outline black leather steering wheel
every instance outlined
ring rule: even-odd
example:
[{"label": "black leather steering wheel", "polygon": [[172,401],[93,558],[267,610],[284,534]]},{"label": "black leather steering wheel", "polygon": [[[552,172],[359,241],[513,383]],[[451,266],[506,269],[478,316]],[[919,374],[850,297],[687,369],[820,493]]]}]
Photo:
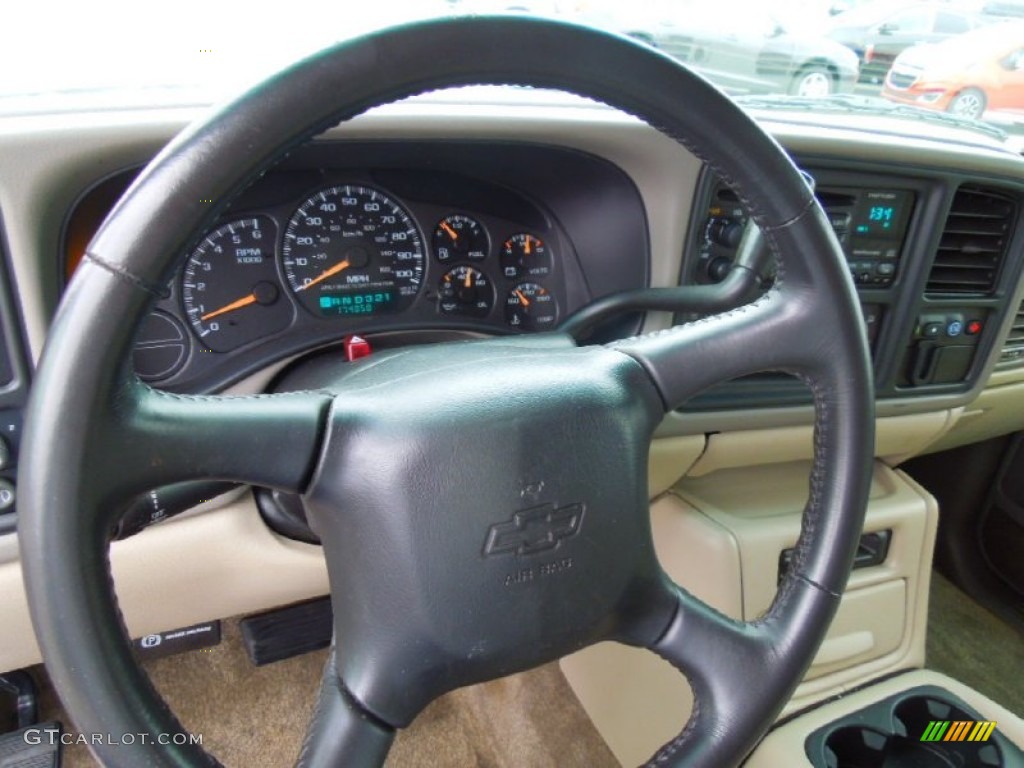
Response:
[{"label": "black leather steering wheel", "polygon": [[[656,765],[735,765],[753,748],[792,693],[823,637],[848,576],[866,502],[873,443],[873,398],[868,354],[856,297],[836,240],[802,177],[776,143],[716,89],[666,56],[619,37],[572,25],[522,18],[473,17],[404,26],[333,47],[290,68],[179,135],[141,175],[94,238],[53,323],[32,395],[22,456],[20,546],[33,622],[50,676],[77,727],[87,733],[175,734],[183,731],[134,660],[109,578],[108,533],[123,502],[152,487],[209,476],[301,493],[322,541],[330,579],[337,640],[299,763],[305,767],[382,764],[394,735],[430,701],[451,688],[522,671],[607,638],[651,649],[683,671],[695,691],[696,705],[686,728],[651,759]],[[149,389],[132,374],[130,360],[135,325],[218,209],[203,200],[227,201],[289,150],[326,128],[378,104],[440,87],[492,83],[558,88],[599,99],[645,120],[702,158],[743,197],[779,263],[778,280],[766,295],[746,307],[686,325],[601,346],[581,347],[561,333],[414,348],[363,363],[354,374],[318,391],[250,397],[178,396]],[[796,556],[767,615],[749,624],[724,617],[673,584],[657,564],[650,528],[645,466],[652,433],[664,414],[713,383],[767,368],[792,372],[810,384],[815,402],[815,458]],[[132,745],[92,747],[106,766],[198,766],[215,762],[199,746],[136,741]],[[508,576],[525,568],[536,576],[522,582]]]}]

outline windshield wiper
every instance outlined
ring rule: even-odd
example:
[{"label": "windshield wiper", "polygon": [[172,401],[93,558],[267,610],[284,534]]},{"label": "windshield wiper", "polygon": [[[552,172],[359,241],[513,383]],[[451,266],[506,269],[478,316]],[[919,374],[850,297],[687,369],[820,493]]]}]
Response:
[{"label": "windshield wiper", "polygon": [[821,97],[808,97],[777,95],[748,95],[733,97],[736,102],[746,108],[757,109],[846,113],[858,113],[884,116],[911,117],[916,120],[972,130],[1002,141],[1006,141],[1007,133],[996,126],[968,118],[891,102],[880,98],[850,94],[835,94]]}]

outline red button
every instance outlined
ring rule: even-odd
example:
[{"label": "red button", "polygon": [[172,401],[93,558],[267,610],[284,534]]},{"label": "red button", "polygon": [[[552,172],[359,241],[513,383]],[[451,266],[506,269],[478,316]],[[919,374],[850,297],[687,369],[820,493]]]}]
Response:
[{"label": "red button", "polygon": [[967,324],[966,331],[966,335],[975,335],[981,332],[983,325],[980,321],[976,320],[971,321]]},{"label": "red button", "polygon": [[357,335],[348,335],[343,342],[343,347],[346,360],[350,362],[370,355],[372,351],[370,344],[365,338]]}]

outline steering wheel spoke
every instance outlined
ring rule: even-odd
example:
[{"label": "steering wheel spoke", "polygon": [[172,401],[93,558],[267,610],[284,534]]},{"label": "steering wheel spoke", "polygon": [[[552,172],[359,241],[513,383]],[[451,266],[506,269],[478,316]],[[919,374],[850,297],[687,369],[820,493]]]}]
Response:
[{"label": "steering wheel spoke", "polygon": [[[784,224],[776,227],[762,225],[762,235],[776,253],[787,257],[780,265],[776,284],[752,303],[672,328],[614,343],[613,347],[637,359],[645,367],[662,396],[667,412],[676,409],[696,394],[715,384],[746,375],[767,371],[784,371],[810,380],[829,380],[836,371],[831,355],[840,343],[864,345],[856,336],[856,327],[862,323],[851,284],[844,272],[833,270],[837,247],[828,230],[822,211],[810,205]],[[846,383],[869,390],[870,382],[851,380]],[[867,361],[866,346],[856,351]]]},{"label": "steering wheel spoke", "polygon": [[695,705],[689,722],[677,738],[662,746],[649,765],[730,765],[740,763],[757,742],[738,738],[716,742],[715,733],[761,733],[771,725],[772,716],[749,705],[751,697],[769,696],[781,702],[788,699],[812,659],[816,645],[801,628],[800,617],[822,612],[831,615],[838,605],[840,596],[793,574],[784,580],[768,613],[750,623],[729,618],[674,584],[669,587],[677,602],[676,614],[665,633],[648,647],[683,673],[693,689]]},{"label": "steering wheel spoke", "polygon": [[789,303],[780,291],[772,291],[752,304],[658,332],[643,335],[612,344],[614,348],[638,360],[646,370],[662,396],[666,411],[674,410],[698,393],[715,384],[745,375],[768,370],[800,371],[804,369],[805,340],[796,332],[806,314]]},{"label": "steering wheel spoke", "polygon": [[331,397],[317,393],[294,393],[252,396],[188,396],[157,391],[135,381],[126,386],[128,406],[120,405],[120,415],[99,449],[119,454],[118,471],[112,481],[118,484],[112,490],[119,495],[131,494],[180,481],[203,478],[230,480],[296,492],[303,491],[317,456]]},{"label": "steering wheel spoke", "polygon": [[296,768],[331,768],[354,763],[371,768],[384,763],[395,736],[395,730],[372,716],[344,689],[338,671],[335,646],[332,644],[325,666],[317,701]]}]

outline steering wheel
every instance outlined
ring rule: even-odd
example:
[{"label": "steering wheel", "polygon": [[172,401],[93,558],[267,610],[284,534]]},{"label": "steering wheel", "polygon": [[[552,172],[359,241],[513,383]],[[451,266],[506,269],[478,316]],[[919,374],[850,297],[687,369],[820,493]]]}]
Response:
[{"label": "steering wheel", "polygon": [[[650,648],[685,674],[695,693],[695,710],[680,734],[651,758],[654,765],[732,766],[755,746],[794,689],[823,637],[846,583],[865,509],[873,443],[873,405],[868,353],[855,294],[836,240],[807,185],[779,146],[715,88],[662,54],[620,37],[573,25],[526,18],[469,17],[404,26],[343,43],[294,65],[175,138],[139,177],[94,238],[52,325],[29,406],[21,472],[20,548],[33,622],[50,676],[75,724],[84,732],[111,734],[184,734],[133,656],[108,573],[109,534],[119,508],[142,491],[187,479],[214,477],[301,493],[323,548],[330,580],[337,646],[330,655],[300,766],[380,765],[396,731],[447,690],[535,667],[602,640]],[[363,363],[342,380],[314,391],[247,397],[173,395],[151,389],[135,378],[130,365],[134,328],[218,209],[203,200],[227,201],[288,151],[330,126],[379,104],[437,88],[471,84],[512,84],[561,89],[597,99],[645,120],[699,156],[742,197],[779,264],[777,282],[763,297],[745,307],[656,333],[584,348],[562,333],[417,347]],[[656,560],[650,525],[645,466],[653,431],[664,415],[713,383],[765,369],[789,371],[810,384],[815,410],[814,460],[802,529],[793,562],[768,613],[752,623],[726,618],[670,581]],[[91,747],[106,766],[196,766],[216,763],[200,746],[167,737]]]}]

